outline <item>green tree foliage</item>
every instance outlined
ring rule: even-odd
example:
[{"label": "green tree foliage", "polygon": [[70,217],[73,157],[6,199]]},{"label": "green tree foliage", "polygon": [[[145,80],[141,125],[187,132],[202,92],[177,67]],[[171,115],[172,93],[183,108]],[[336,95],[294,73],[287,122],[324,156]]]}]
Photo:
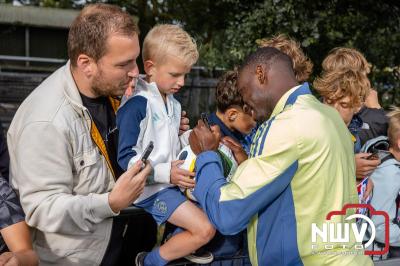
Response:
[{"label": "green tree foliage", "polygon": [[40,3],[41,6],[46,7],[64,8],[73,8],[74,6],[74,2],[71,0],[41,0]]},{"label": "green tree foliage", "polygon": [[258,2],[253,0],[240,2],[229,0],[221,0],[217,1],[209,0],[170,0],[166,1],[148,0],[137,0],[132,2],[140,19],[139,26],[142,32],[142,38],[156,23],[179,23],[194,37],[199,45],[201,55],[199,64],[212,68],[215,67],[223,67],[227,66],[226,57],[229,53],[222,51],[223,45],[227,37],[226,30],[234,19],[237,13],[245,11],[250,11],[249,7]]},{"label": "green tree foliage", "polygon": [[143,38],[150,28],[157,23],[180,23],[198,42],[200,49],[200,57],[199,64],[211,68],[219,67],[227,69],[239,64],[243,58],[257,47],[257,40],[280,33],[284,33],[300,41],[305,51],[315,64],[314,75],[319,75],[322,60],[332,48],[340,46],[352,47],[360,50],[373,65],[373,71],[370,76],[375,87],[384,95],[385,105],[392,104],[399,104],[400,92],[395,92],[400,86],[399,78],[394,74],[400,63],[400,12],[399,3],[395,1],[355,0],[305,0],[301,1],[291,0],[175,0],[162,1],[156,0],[111,0],[110,2],[125,6],[127,10],[135,13],[140,17],[139,24]]},{"label": "green tree foliage", "polygon": [[[315,64],[314,75],[319,75],[322,60],[332,48],[340,46],[352,47],[360,50],[373,65],[373,71],[370,76],[375,87],[379,89],[381,94],[390,91],[391,95],[383,97],[391,103],[396,103],[395,89],[400,87],[399,75],[395,75],[400,65],[400,5],[398,1],[384,0],[380,1],[370,0],[306,0],[300,1],[290,0],[152,0],[107,0],[106,2],[119,5],[132,14],[138,16],[142,40],[152,26],[158,23],[180,23],[198,41],[200,52],[199,64],[211,68],[219,67],[227,69],[239,64],[242,59],[257,47],[257,40],[275,35],[279,33],[284,33],[300,41],[305,51]],[[82,1],[78,0],[31,0],[31,2],[46,6],[80,8],[84,3],[101,2],[98,0]]]},{"label": "green tree foliage", "polygon": [[278,33],[285,33],[299,40],[309,55],[314,61],[319,63],[329,50],[337,46],[347,46],[354,47],[362,51],[374,65],[380,68],[388,66],[398,65],[400,61],[400,49],[397,49],[400,38],[400,27],[399,6],[390,2],[366,0],[362,1],[352,0],[343,1],[338,0],[324,1],[266,0],[256,5],[250,12],[241,12],[232,21],[228,29],[228,48],[234,60],[241,60],[245,54],[255,49],[255,40],[265,37],[269,37]]},{"label": "green tree foliage", "polygon": [[[144,35],[155,23],[180,23],[199,42],[200,52],[200,60],[199,64],[211,68],[219,67],[227,69],[239,64],[242,59],[257,47],[257,40],[280,33],[284,33],[300,41],[305,51],[315,64],[314,75],[319,75],[322,60],[332,48],[340,46],[352,47],[360,50],[373,65],[373,71],[370,76],[375,87],[379,89],[380,94],[390,92],[385,98],[388,104],[397,104],[396,99],[400,97],[391,97],[396,93],[395,89],[400,87],[399,80],[394,73],[395,67],[400,65],[400,10],[399,3],[395,1],[353,0],[306,0],[302,1],[290,0],[221,0],[217,1],[207,0],[170,0],[166,1],[148,0],[138,0],[131,2],[135,9],[131,9],[140,17],[140,27]],[[122,0],[112,0],[118,3]]]},{"label": "green tree foliage", "polygon": [[227,39],[224,50],[229,52],[227,66],[237,64],[245,55],[256,49],[256,41],[261,38],[270,37],[278,33],[284,33],[300,41],[304,49],[315,64],[314,75],[318,75],[320,71],[320,66],[323,59],[332,48],[340,46],[352,47],[360,50],[373,65],[373,71],[370,76],[375,87],[379,89],[380,94],[390,92],[383,98],[389,100],[383,104],[398,104],[399,97],[393,97],[400,85],[395,66],[400,66],[400,12],[399,3],[392,1],[378,1],[366,0],[362,1],[352,0],[311,1],[279,0],[266,0],[261,3],[256,4],[252,10],[238,13],[231,22],[227,30]]}]

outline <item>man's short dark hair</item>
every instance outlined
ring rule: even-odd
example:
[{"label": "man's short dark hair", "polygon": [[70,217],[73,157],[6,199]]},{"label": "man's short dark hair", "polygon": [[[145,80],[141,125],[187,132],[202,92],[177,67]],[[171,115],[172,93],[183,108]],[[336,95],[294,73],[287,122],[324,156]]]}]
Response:
[{"label": "man's short dark hair", "polygon": [[69,31],[67,46],[68,46],[68,55],[71,62],[72,66],[76,66],[78,56],[81,54],[85,54],[97,61],[106,53],[107,49],[106,45],[108,37],[113,33],[117,33],[129,37],[139,34],[139,30],[132,17],[117,6],[106,4],[92,4],[85,7],[73,22]]},{"label": "man's short dark hair", "polygon": [[271,47],[260,47],[254,52],[247,56],[239,69],[241,71],[249,66],[263,65],[269,68],[275,64],[280,62],[280,66],[283,66],[282,70],[287,71],[288,73],[292,72],[294,76],[292,65],[292,61],[290,57],[284,53],[275,48]]},{"label": "man's short dark hair", "polygon": [[237,71],[228,71],[220,78],[217,84],[216,89],[216,99],[217,109],[221,112],[225,112],[229,107],[236,106],[243,107],[243,102],[242,97],[237,87]]}]

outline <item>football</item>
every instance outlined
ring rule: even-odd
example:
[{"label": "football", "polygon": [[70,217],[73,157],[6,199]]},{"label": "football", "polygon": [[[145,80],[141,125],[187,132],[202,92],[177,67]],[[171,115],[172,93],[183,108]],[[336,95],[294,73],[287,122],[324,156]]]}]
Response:
[{"label": "football", "polygon": [[[218,153],[221,159],[225,177],[227,181],[230,181],[232,177],[238,166],[236,161],[231,150],[224,144],[220,144],[218,149]],[[184,148],[181,151],[178,155],[178,160],[184,160],[184,163],[180,165],[180,168],[193,172],[195,170],[196,156],[191,149],[189,145]],[[181,189],[186,196],[188,198],[194,201],[197,201],[193,194],[193,189]]]}]

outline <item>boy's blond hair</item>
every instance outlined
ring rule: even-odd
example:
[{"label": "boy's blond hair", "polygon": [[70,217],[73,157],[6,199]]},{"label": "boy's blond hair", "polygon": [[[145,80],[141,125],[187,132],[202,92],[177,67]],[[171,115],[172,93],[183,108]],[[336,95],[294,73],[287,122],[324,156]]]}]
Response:
[{"label": "boy's blond hair", "polygon": [[164,63],[167,55],[177,57],[183,61],[185,65],[190,66],[194,65],[197,61],[199,56],[196,43],[190,35],[178,25],[166,24],[161,24],[152,28],[146,36],[144,40],[142,53],[143,61],[151,60],[160,64]]},{"label": "boy's blond hair", "polygon": [[359,71],[355,71],[351,69],[346,70],[342,69],[340,70],[323,72],[322,77],[316,78],[313,84],[315,88],[324,99],[335,102],[345,97],[349,96],[350,100],[350,107],[359,107],[364,103],[365,99],[368,94],[370,87],[370,83],[367,77]]},{"label": "boy's blond hair", "polygon": [[400,108],[396,107],[392,107],[392,111],[387,114],[389,118],[388,136],[390,145],[393,149],[394,148],[398,149],[397,145],[399,137],[400,137]]},{"label": "boy's blond hair", "polygon": [[359,71],[366,75],[370,72],[371,66],[361,52],[360,52],[355,49],[351,48],[340,47],[336,47],[330,51],[327,57],[323,60],[322,65],[323,71],[336,71],[340,70],[351,69],[355,71]]},{"label": "boy's blond hair", "polygon": [[309,58],[305,55],[300,46],[300,43],[293,39],[283,34],[280,34],[275,36],[270,39],[265,38],[257,41],[258,47],[271,47],[275,48],[288,55],[292,60],[293,69],[298,82],[303,82],[307,80],[312,72],[313,64]]}]

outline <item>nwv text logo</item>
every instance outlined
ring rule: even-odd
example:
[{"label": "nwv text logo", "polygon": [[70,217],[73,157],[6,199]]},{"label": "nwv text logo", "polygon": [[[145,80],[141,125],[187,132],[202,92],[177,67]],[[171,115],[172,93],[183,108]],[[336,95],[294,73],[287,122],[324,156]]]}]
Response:
[{"label": "nwv text logo", "polygon": [[[387,213],[383,211],[376,211],[370,204],[347,204],[339,211],[333,211],[328,214],[326,218],[326,222],[319,226],[315,223],[311,223],[311,238],[312,244],[311,246],[312,250],[319,250],[324,249],[328,251],[338,246],[343,249],[352,248],[359,250],[363,250],[372,245],[376,237],[376,228],[374,223],[368,216],[361,214],[353,214],[343,219],[349,222],[345,223],[330,222],[332,217],[337,215],[344,216],[346,215],[346,210],[351,209],[359,209],[366,208],[370,211],[370,216],[377,215],[383,216],[385,223],[385,247],[381,250],[365,250],[363,254],[370,255],[383,255],[387,253],[389,249],[389,217]],[[350,242],[351,234],[354,238],[357,244]],[[359,226],[357,225],[357,219],[359,219]],[[370,234],[368,234],[368,226],[370,229]],[[318,245],[318,238],[321,240]],[[321,248],[321,241],[323,245]]]}]

